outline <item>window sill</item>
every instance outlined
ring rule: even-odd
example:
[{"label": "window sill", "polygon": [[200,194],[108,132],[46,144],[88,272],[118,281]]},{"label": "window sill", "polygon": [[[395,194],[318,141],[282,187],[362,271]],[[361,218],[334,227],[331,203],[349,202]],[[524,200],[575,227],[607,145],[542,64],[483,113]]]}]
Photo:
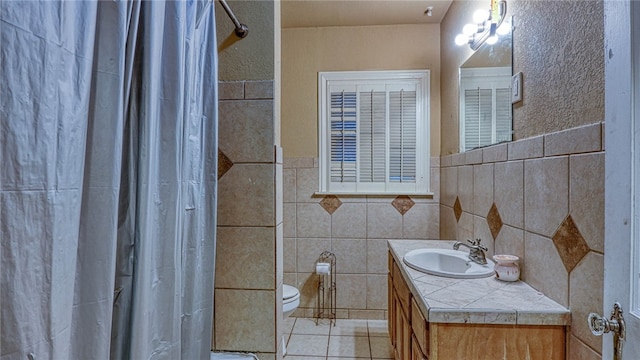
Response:
[{"label": "window sill", "polygon": [[433,198],[435,194],[431,192],[423,193],[416,193],[400,192],[396,193],[384,192],[360,192],[356,193],[350,192],[314,192],[313,197],[320,197],[330,195],[338,196],[355,197],[375,196],[382,197],[387,197],[408,196],[416,198]]}]

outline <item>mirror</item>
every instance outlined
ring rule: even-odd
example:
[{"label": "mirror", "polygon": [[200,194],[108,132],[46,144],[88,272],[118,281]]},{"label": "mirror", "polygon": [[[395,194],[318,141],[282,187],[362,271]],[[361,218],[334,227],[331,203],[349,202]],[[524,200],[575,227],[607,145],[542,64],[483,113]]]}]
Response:
[{"label": "mirror", "polygon": [[493,44],[485,43],[462,64],[459,70],[459,84],[460,152],[468,151],[477,148],[512,140],[512,123],[511,88],[512,64],[512,37],[509,33],[500,36],[497,42]]}]

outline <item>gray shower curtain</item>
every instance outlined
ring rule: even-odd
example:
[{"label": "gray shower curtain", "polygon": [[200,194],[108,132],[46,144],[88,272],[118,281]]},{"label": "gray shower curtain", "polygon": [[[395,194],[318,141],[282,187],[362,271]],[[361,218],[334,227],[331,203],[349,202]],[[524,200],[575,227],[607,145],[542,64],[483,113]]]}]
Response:
[{"label": "gray shower curtain", "polygon": [[68,1],[0,1],[0,359],[7,359],[135,359],[209,359],[213,310],[213,288],[217,170],[217,63],[213,6],[206,1]]}]

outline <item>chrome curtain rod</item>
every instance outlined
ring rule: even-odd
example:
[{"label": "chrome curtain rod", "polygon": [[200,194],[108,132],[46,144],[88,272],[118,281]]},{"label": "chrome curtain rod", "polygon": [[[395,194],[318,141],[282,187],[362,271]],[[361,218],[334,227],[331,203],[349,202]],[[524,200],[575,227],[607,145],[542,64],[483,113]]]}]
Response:
[{"label": "chrome curtain rod", "polygon": [[243,38],[245,38],[248,34],[248,29],[247,25],[240,23],[239,21],[225,0],[218,0],[221,5],[235,26],[235,33],[238,37]]}]

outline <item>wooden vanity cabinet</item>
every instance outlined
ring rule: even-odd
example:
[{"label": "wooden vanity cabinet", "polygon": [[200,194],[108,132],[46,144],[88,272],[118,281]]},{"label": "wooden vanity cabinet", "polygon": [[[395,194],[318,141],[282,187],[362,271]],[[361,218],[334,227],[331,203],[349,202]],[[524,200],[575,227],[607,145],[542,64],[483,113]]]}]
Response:
[{"label": "wooden vanity cabinet", "polygon": [[[421,343],[424,343],[425,335],[428,337],[428,331],[423,330],[427,327],[424,317],[417,306],[405,281],[401,274],[398,266],[389,254],[389,290],[388,313],[389,331],[395,359],[401,360],[412,359],[428,359],[424,350],[428,348],[421,347]],[[418,328],[418,332],[414,331],[412,327],[412,321],[416,323]],[[419,319],[423,319],[421,325]]]},{"label": "wooden vanity cabinet", "polygon": [[489,324],[447,323],[429,323],[413,297],[394,259],[389,253],[389,288],[388,315],[389,329],[395,360],[492,360],[498,358],[505,358],[511,360],[565,360],[566,333],[567,327],[559,325],[511,325]]}]

